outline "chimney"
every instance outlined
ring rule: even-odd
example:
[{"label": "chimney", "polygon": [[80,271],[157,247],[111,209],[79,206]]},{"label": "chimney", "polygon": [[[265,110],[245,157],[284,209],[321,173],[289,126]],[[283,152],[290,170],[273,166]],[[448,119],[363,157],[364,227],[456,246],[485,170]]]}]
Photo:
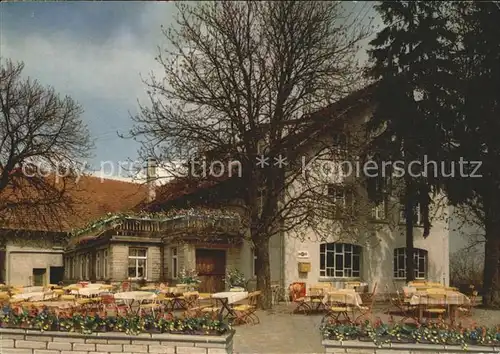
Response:
[{"label": "chimney", "polygon": [[156,183],[157,173],[156,168],[157,170],[157,165],[156,161],[153,157],[149,157],[147,160],[146,175],[146,181],[148,188],[148,202],[151,202],[155,200],[156,194]]}]

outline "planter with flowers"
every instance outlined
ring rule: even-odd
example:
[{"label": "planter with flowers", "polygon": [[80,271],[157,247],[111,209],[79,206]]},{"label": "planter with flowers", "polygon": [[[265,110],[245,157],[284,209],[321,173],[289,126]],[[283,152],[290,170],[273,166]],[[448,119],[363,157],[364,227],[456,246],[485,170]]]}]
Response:
[{"label": "planter with flowers", "polygon": [[229,289],[231,291],[245,291],[246,281],[245,277],[243,273],[237,269],[229,269],[227,272],[225,280],[226,285]]},{"label": "planter with flowers", "polygon": [[123,332],[128,335],[137,335],[141,333],[165,333],[195,335],[212,335],[219,336],[229,334],[232,330],[228,323],[214,319],[209,316],[186,318],[173,317],[172,313],[142,316],[135,314],[113,317],[109,317],[104,313],[89,314],[69,313],[60,313],[56,314],[47,309],[39,310],[14,312],[14,311],[4,311],[0,318],[0,327],[7,328],[37,329],[41,331],[59,331],[86,334],[101,332]]},{"label": "planter with flowers", "polygon": [[194,290],[198,287],[201,282],[201,281],[198,277],[198,273],[194,270],[190,270],[182,269],[179,273],[177,286],[183,286],[187,287],[190,291]]},{"label": "planter with flowers", "polygon": [[443,323],[413,324],[383,323],[379,320],[372,323],[368,321],[361,324],[350,324],[328,323],[322,325],[321,329],[324,339],[323,346],[330,348],[335,348],[339,346],[338,342],[342,343],[346,341],[360,341],[365,342],[369,337],[376,347],[381,347],[395,343],[402,343],[407,344],[412,343],[451,346],[461,346],[464,351],[470,345],[481,345],[491,347],[496,347],[500,346],[500,326],[489,328],[482,326],[473,326],[469,328],[465,328],[458,326],[453,326]]}]

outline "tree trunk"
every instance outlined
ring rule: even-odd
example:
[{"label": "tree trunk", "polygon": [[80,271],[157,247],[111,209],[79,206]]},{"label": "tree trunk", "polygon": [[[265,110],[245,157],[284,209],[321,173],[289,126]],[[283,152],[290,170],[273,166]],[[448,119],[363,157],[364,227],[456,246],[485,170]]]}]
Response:
[{"label": "tree trunk", "polygon": [[483,294],[482,301],[485,306],[500,306],[500,227],[500,222],[489,222],[486,219],[485,234],[486,239],[485,246],[484,271],[483,276]]},{"label": "tree trunk", "polygon": [[405,205],[405,209],[406,241],[406,281],[409,282],[415,280],[414,271],[414,256],[413,222],[413,214],[414,206],[413,197],[407,193],[406,201]]},{"label": "tree trunk", "polygon": [[256,254],[256,266],[257,288],[259,290],[262,292],[259,298],[260,300],[260,305],[262,309],[270,309],[272,306],[272,295],[271,291],[270,268],[269,245],[269,237],[261,237],[258,241],[254,241]]}]

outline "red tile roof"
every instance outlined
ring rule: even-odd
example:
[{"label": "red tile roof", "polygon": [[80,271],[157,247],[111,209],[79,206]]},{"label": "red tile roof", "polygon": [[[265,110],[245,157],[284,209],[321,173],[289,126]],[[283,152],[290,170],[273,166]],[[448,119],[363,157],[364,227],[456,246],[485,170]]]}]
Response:
[{"label": "red tile roof", "polygon": [[[60,208],[55,216],[53,212],[35,211],[27,207],[18,208],[0,213],[0,227],[4,229],[17,229],[47,231],[67,231],[84,226],[93,220],[97,219],[109,213],[116,213],[130,210],[145,200],[147,196],[147,186],[143,184],[122,181],[91,176],[82,176],[78,181],[74,180],[66,184],[64,196],[70,200],[71,208]],[[5,199],[5,189],[0,195],[0,199]],[[11,194],[7,198],[12,198],[12,190]]]}]

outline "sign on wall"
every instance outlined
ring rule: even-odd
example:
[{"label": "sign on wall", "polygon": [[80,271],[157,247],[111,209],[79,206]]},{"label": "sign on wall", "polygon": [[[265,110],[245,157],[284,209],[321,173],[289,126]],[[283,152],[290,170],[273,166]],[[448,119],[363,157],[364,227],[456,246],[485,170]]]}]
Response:
[{"label": "sign on wall", "polygon": [[305,258],[309,258],[309,252],[307,251],[298,251],[297,254],[297,258],[303,259]]}]

